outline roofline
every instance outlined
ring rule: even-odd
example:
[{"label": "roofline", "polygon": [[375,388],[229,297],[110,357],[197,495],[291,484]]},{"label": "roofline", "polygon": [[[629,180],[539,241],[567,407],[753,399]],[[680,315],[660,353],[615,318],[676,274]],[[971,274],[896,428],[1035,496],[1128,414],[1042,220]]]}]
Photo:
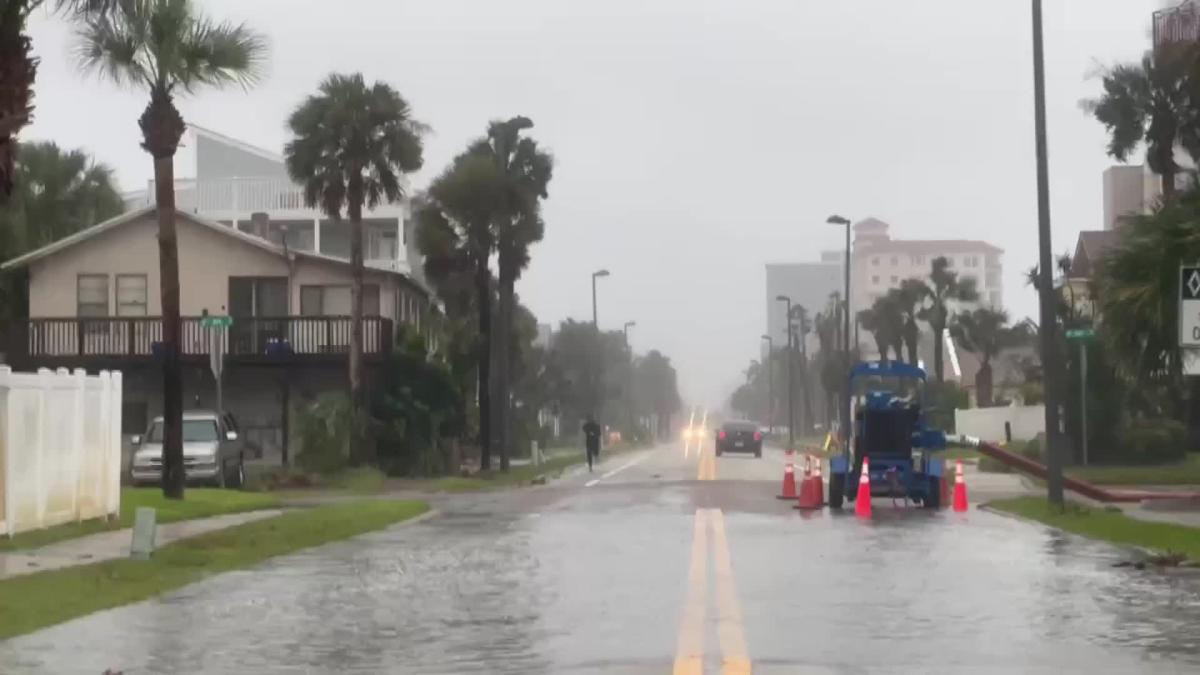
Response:
[{"label": "roofline", "polygon": [[280,154],[268,150],[189,122],[187,126],[199,135],[233,146],[248,153],[256,155],[265,159],[285,163],[284,157]]},{"label": "roofline", "polygon": [[[154,213],[156,207],[150,206],[122,214],[0,264],[0,271],[9,271],[23,267],[136,219]],[[248,234],[232,226],[205,219],[193,214],[176,209],[176,215],[197,224],[283,258],[303,258],[321,262],[350,266],[350,260],[314,252],[286,249],[260,237]],[[413,275],[398,271],[368,267],[363,271],[386,275],[394,275],[407,281],[433,298],[434,293]]]},{"label": "roofline", "polygon": [[[866,240],[862,242],[862,248],[867,249],[886,249],[889,244],[898,244],[902,246],[911,245],[924,245],[947,242],[953,242],[956,244],[964,244],[977,246],[990,252],[1003,253],[1004,249],[984,241],[980,240],[966,240],[956,239],[934,240],[894,239],[888,239],[886,240]],[[854,248],[856,251],[860,248],[856,241]],[[927,255],[933,255],[933,253],[927,253]]]}]

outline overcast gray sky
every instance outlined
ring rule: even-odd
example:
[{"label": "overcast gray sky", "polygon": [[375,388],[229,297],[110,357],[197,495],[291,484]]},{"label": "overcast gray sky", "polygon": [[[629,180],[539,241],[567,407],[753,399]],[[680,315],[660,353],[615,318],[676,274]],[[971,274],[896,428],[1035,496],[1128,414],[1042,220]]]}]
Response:
[{"label": "overcast gray sky", "polygon": [[[282,150],[287,113],[330,71],[359,71],[397,86],[432,130],[420,187],[493,118],[522,114],[535,120],[534,135],[557,155],[556,173],[546,210],[547,234],[518,290],[542,321],[591,318],[590,272],[604,266],[613,272],[600,289],[600,324],[611,329],[634,319],[633,344],[640,352],[657,347],[675,359],[689,401],[719,404],[757,351],[764,326],[764,262],[816,259],[819,250],[841,247],[839,230],[822,224],[830,212],[891,222],[893,237],[979,237],[1004,248],[1005,302],[1015,318],[1037,313],[1035,297],[1023,284],[1023,271],[1037,259],[1029,1],[1021,0],[342,0],[197,0],[212,17],[247,22],[270,37],[272,52],[266,79],[252,91],[204,92],[179,104],[188,120],[264,147]],[[1158,0],[1046,0],[1046,31],[1051,180],[1055,251],[1068,251],[1080,230],[1102,228],[1101,173],[1108,164],[1103,129],[1078,109],[1078,100],[1097,93],[1096,65],[1137,58],[1148,45],[1148,19]],[[36,89],[36,121],[22,137],[84,147],[115,168],[123,189],[142,187],[153,172],[136,124],[146,96],[79,76],[70,52],[71,34],[60,19],[40,15],[31,26],[35,52],[43,59]]]}]

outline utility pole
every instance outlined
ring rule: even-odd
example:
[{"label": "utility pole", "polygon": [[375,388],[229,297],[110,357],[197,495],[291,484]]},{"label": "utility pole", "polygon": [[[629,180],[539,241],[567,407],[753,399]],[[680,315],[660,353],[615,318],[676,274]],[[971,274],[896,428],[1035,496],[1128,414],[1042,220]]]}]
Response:
[{"label": "utility pole", "polygon": [[788,450],[794,450],[795,427],[794,420],[794,378],[792,336],[792,326],[791,317],[792,301],[790,297],[785,295],[777,295],[777,301],[786,303],[786,316],[785,328],[788,340],[787,359],[788,409],[788,435],[789,439]]},{"label": "utility pole", "polygon": [[1032,0],[1035,131],[1037,180],[1039,264],[1040,334],[1045,413],[1047,484],[1049,502],[1060,507],[1064,505],[1062,458],[1060,452],[1059,406],[1061,399],[1057,374],[1060,364],[1057,353],[1056,332],[1055,292],[1053,286],[1052,248],[1048,175],[1042,0]]},{"label": "utility pole", "polygon": [[773,426],[774,414],[773,362],[774,358],[773,338],[769,335],[763,335],[762,339],[766,341],[768,345],[768,351],[766,363],[768,378],[767,419],[768,432],[773,434],[774,430]]}]

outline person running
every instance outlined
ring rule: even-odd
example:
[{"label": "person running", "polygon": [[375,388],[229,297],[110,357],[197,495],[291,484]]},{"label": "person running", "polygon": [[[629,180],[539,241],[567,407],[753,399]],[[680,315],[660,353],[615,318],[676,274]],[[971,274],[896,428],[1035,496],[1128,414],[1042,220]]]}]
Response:
[{"label": "person running", "polygon": [[593,463],[598,458],[602,431],[600,425],[596,422],[592,416],[589,416],[582,429],[585,436],[585,447],[589,472],[593,471]]}]

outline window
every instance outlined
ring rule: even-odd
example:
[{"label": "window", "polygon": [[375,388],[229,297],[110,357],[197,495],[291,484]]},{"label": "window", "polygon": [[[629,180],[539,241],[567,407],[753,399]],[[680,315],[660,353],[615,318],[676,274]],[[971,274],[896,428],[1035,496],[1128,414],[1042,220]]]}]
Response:
[{"label": "window", "polygon": [[971,268],[975,268],[979,266],[980,261],[978,256],[965,256],[964,259],[964,263],[966,267]]},{"label": "window", "polygon": [[[301,290],[301,316],[349,316],[351,312],[351,287],[347,285],[302,285]],[[363,284],[363,316],[375,316],[379,314],[380,301],[379,286],[375,284]]]},{"label": "window", "polygon": [[925,255],[912,255],[910,259],[911,264],[915,266],[921,266],[925,265]]},{"label": "window", "polygon": [[878,284],[880,281],[880,277],[877,275],[873,275],[871,278],[871,282],[874,284]]},{"label": "window", "polygon": [[[219,437],[218,432],[217,421],[210,419],[184,419],[182,427],[183,441],[196,443],[217,441]],[[148,435],[147,442],[152,443],[163,443],[163,424],[161,420],[156,420]]]},{"label": "window", "polygon": [[897,256],[892,256],[890,260],[890,262],[891,266],[895,267],[899,264],[898,260],[899,260]]},{"label": "window", "polygon": [[899,280],[899,279],[897,275],[892,275],[890,278],[890,282],[893,284],[897,284]]},{"label": "window", "polygon": [[147,276],[135,274],[118,274],[116,278],[116,316],[147,316]]},{"label": "window", "polygon": [[872,256],[871,261],[872,266],[878,266],[880,263],[880,258],[878,257],[873,257]]},{"label": "window", "polygon": [[108,296],[108,275],[82,274],[77,277],[77,317],[107,317],[109,313]]}]

